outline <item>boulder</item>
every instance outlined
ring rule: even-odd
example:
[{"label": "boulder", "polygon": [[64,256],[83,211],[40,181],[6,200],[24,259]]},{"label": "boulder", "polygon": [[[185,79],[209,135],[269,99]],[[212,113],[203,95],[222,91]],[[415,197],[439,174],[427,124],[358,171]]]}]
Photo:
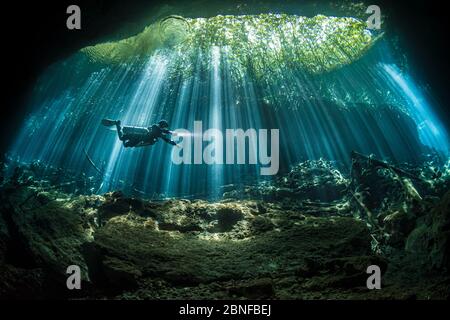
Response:
[{"label": "boulder", "polygon": [[8,240],[11,246],[8,262],[18,266],[23,266],[29,268],[41,268],[52,274],[52,279],[58,282],[65,289],[66,270],[69,265],[78,265],[81,269],[83,281],[89,281],[87,267],[80,250],[83,243],[90,240],[85,228],[87,224],[83,217],[76,211],[71,209],[66,200],[56,193],[46,196],[51,200],[42,202],[42,197],[38,197],[38,193],[26,187],[18,187],[3,199],[1,210],[8,229],[9,236]]},{"label": "boulder", "polygon": [[252,280],[232,286],[227,287],[228,292],[231,296],[235,296],[244,297],[248,299],[267,299],[273,296],[275,292],[273,286],[273,281],[269,278],[258,279]]},{"label": "boulder", "polygon": [[223,232],[230,231],[233,227],[239,220],[243,219],[243,215],[241,211],[239,209],[228,207],[222,207],[217,210],[218,229],[219,227],[220,232]]},{"label": "boulder", "polygon": [[263,233],[271,230],[275,227],[272,221],[268,218],[260,216],[256,216],[251,222],[251,225],[253,233],[256,234]]},{"label": "boulder", "polygon": [[448,191],[434,207],[429,214],[418,220],[416,228],[410,233],[406,240],[405,251],[415,260],[419,262],[428,269],[450,270],[450,191]]}]

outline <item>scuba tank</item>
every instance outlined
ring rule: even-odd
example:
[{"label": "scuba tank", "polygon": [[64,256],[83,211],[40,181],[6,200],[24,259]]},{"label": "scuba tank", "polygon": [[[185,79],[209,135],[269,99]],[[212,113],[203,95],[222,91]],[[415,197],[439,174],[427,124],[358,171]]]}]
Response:
[{"label": "scuba tank", "polygon": [[147,135],[149,132],[149,130],[145,127],[127,126],[122,127],[122,129],[123,135]]}]

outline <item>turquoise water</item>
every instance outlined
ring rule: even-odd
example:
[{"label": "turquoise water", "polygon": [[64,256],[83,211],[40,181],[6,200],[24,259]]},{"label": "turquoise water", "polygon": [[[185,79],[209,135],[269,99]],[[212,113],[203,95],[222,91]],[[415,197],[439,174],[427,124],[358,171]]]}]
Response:
[{"label": "turquoise water", "polygon": [[289,166],[303,160],[324,158],[336,161],[344,166],[349,166],[351,149],[393,161],[419,161],[422,154],[437,150],[444,158],[449,152],[448,134],[433,110],[433,106],[419,82],[414,80],[391,59],[391,50],[384,40],[380,40],[360,58],[333,70],[317,74],[308,72],[302,64],[284,63],[277,66],[273,77],[262,77],[246,67],[239,78],[234,75],[235,63],[227,46],[213,46],[206,50],[196,50],[194,61],[190,55],[192,69],[189,73],[173,72],[173,67],[181,56],[169,48],[158,49],[144,58],[113,64],[94,62],[82,51],[65,60],[55,64],[42,74],[31,95],[28,105],[29,114],[10,151],[11,156],[25,162],[39,160],[44,163],[93,175],[99,174],[86,158],[86,152],[102,173],[102,186],[98,192],[120,189],[138,191],[150,196],[155,194],[167,196],[200,194],[210,197],[219,196],[221,185],[274,178],[260,175],[260,164],[191,164],[175,165],[171,160],[172,146],[161,141],[150,147],[131,149],[124,148],[115,131],[99,125],[102,118],[120,119],[124,125],[148,126],[160,119],[167,119],[172,129],[182,128],[193,131],[194,121],[202,121],[204,129],[280,129],[280,172],[287,170]]}]

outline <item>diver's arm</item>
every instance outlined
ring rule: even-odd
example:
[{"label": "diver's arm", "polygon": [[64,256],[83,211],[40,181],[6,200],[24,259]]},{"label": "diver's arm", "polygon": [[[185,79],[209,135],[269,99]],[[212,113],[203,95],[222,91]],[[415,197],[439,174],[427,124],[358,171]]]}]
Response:
[{"label": "diver's arm", "polygon": [[178,145],[172,140],[164,136],[161,137],[166,143],[176,146]]}]

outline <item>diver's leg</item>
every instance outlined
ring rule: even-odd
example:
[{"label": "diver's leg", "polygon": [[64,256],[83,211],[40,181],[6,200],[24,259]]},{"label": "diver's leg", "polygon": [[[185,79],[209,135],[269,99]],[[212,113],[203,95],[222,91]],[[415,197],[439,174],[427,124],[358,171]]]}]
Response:
[{"label": "diver's leg", "polygon": [[125,141],[124,142],[124,146],[127,147],[134,147],[141,142],[139,141],[141,140],[134,139],[130,139]]},{"label": "diver's leg", "polygon": [[102,119],[101,122],[102,125],[109,127],[114,126],[117,122],[116,120],[106,119]]}]

